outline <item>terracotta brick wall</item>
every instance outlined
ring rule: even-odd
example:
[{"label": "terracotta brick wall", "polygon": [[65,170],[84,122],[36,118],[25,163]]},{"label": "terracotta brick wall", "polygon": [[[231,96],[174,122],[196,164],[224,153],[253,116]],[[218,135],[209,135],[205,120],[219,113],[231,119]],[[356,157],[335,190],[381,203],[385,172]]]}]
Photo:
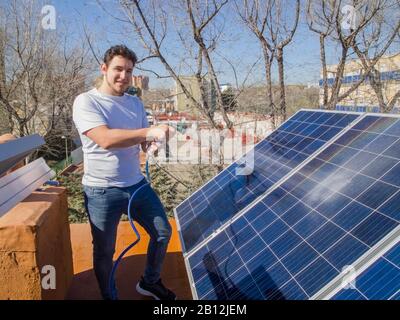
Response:
[{"label": "terracotta brick wall", "polygon": [[[72,254],[67,209],[67,197],[65,188],[51,187],[42,192],[34,192],[28,197],[0,218],[0,299],[64,299],[69,288],[73,275]],[[43,276],[47,274],[41,272],[44,265],[54,266],[56,273],[56,289],[43,289],[41,284]]]}]

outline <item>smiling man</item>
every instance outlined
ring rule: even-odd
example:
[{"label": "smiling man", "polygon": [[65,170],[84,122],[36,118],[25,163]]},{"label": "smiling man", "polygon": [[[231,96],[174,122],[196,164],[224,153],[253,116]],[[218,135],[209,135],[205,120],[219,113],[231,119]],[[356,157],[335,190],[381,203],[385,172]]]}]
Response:
[{"label": "smiling man", "polygon": [[[135,53],[123,45],[112,47],[106,51],[101,69],[103,80],[100,87],[81,94],[75,99],[73,107],[73,119],[79,132],[83,147],[84,159],[84,173],[83,180],[85,205],[89,218],[93,240],[93,258],[94,268],[103,299],[109,299],[116,296],[116,288],[112,288],[113,292],[109,292],[109,278],[112,268],[118,224],[123,213],[127,213],[128,202],[131,196],[137,189],[147,183],[140,169],[139,157],[140,145],[145,152],[149,143],[164,138],[169,129],[166,125],[149,128],[145,110],[139,98],[124,93],[130,84],[134,66],[137,60]],[[162,300],[175,300],[175,294],[163,285],[160,278],[160,272],[171,234],[171,229],[162,204],[153,189],[148,184],[141,189],[132,205],[132,216],[150,235],[146,266],[143,276],[136,286],[137,292]]]}]

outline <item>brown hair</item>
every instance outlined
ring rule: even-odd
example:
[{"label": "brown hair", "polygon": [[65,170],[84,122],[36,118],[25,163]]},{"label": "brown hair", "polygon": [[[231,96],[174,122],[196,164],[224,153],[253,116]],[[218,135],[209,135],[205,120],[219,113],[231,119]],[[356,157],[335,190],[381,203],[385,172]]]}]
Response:
[{"label": "brown hair", "polygon": [[104,57],[103,62],[108,66],[111,60],[116,56],[121,56],[128,59],[132,61],[134,67],[137,61],[137,57],[135,53],[127,47],[124,45],[115,45],[117,46],[113,46],[106,51]]}]

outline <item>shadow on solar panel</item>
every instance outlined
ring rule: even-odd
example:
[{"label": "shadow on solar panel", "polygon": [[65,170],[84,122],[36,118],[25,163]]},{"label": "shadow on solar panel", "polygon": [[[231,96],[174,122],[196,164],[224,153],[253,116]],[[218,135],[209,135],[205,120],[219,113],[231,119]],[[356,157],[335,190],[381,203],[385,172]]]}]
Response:
[{"label": "shadow on solar panel", "polygon": [[[318,299],[362,297],[366,299],[398,299],[400,287],[399,267],[398,258],[381,258],[400,241],[400,119],[394,116],[363,115],[328,143],[293,170],[283,179],[271,187],[242,211],[236,211],[232,219],[199,245],[185,253],[189,276],[193,286],[193,296],[197,299]],[[207,194],[202,193],[203,188],[189,201],[182,204],[180,218],[184,217],[184,208],[188,203],[192,215],[185,223],[200,223],[196,236],[203,237],[202,231],[212,232],[208,225],[204,229],[200,207],[202,203],[200,195],[204,196],[207,203]],[[280,128],[280,132],[270,136],[275,137],[292,126],[297,126],[296,132],[301,132],[314,123],[305,121],[308,111],[294,117],[303,127],[286,123]],[[187,245],[191,235],[184,233],[189,230],[180,219],[183,242]],[[229,189],[227,182],[220,190]],[[275,143],[267,138],[265,144]],[[217,207],[216,214],[225,207]],[[210,215],[211,222],[217,220]],[[289,150],[296,150],[295,144]],[[336,114],[325,113],[332,117]]]}]

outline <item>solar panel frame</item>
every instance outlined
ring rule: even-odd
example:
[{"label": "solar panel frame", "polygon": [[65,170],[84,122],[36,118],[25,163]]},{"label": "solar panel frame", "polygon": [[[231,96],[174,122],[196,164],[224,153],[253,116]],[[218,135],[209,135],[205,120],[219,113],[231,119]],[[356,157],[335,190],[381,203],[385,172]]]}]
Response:
[{"label": "solar panel frame", "polygon": [[[216,180],[221,175],[225,173],[237,164],[238,160],[230,165],[221,172],[211,179],[205,184],[192,193],[187,199],[180,204],[173,210],[175,219],[177,222],[177,226],[184,254],[190,251],[195,250],[195,248],[201,246],[207,239],[212,238],[212,233],[207,237],[198,243],[189,250],[186,248],[182,233],[182,227],[180,219],[177,213],[177,209],[182,205],[189,199],[201,190],[205,188],[212,182]],[[260,144],[264,142],[271,135],[278,130],[292,119],[301,112],[310,112],[318,114],[322,114],[316,117],[317,120],[323,114],[327,114],[331,113],[341,115],[356,115],[357,117],[347,125],[347,126],[353,123],[355,120],[360,118],[360,113],[354,112],[348,112],[332,110],[306,109],[301,109],[290,117],[275,130],[268,135],[261,141],[252,147],[247,153],[254,152],[255,148]],[[295,169],[305,161],[306,161],[308,157],[312,156],[321,149],[320,145],[315,151],[306,156],[302,161],[292,168],[288,165],[289,171],[274,183],[279,183],[279,180],[283,178],[293,170]],[[273,187],[274,182],[269,188],[254,198],[253,200],[238,211],[234,214],[236,215],[245,210],[250,205],[261,198],[265,193],[268,189]],[[340,123],[344,121],[344,117],[343,119],[337,120],[331,125]],[[342,131],[344,127],[340,129],[341,130],[330,138],[333,139]],[[308,121],[313,115],[306,117],[303,115]],[[217,232],[221,227],[214,230]],[[295,121],[302,121],[302,119],[298,119]],[[318,138],[314,138],[315,140],[319,140],[319,135]],[[333,118],[329,118],[327,122],[332,119]],[[324,143],[327,144],[330,139]],[[304,152],[298,151],[299,154]],[[225,221],[226,223],[229,219]],[[235,170],[236,168],[232,169]]]},{"label": "solar panel frame", "polygon": [[[179,236],[183,250],[183,253],[186,270],[188,275],[193,298],[197,300],[198,298],[195,286],[195,283],[189,262],[189,257],[206,244],[229,225],[238,219],[246,212],[256,205],[261,198],[266,196],[269,193],[273,191],[285,181],[288,179],[307,163],[311,161],[315,156],[330,145],[335,140],[346,132],[363,118],[363,115],[357,112],[351,112],[332,110],[306,109],[302,108],[283,123],[275,130],[277,130],[296,115],[297,113],[302,111],[327,113],[357,115],[358,117],[356,118],[343,128],[323,145],[311,154],[304,160],[285,175],[263,193],[256,197],[253,201],[243,208],[227,221],[219,228],[215,232],[211,234],[188,252],[186,252],[182,235],[180,223],[177,215],[176,208],[173,210]],[[188,197],[190,197],[204,187],[230,167],[236,163],[236,162],[229,166],[212,179],[209,180],[206,184],[199,188]],[[264,139],[252,147],[252,151],[260,143],[264,141]]]},{"label": "solar panel frame", "polygon": [[[393,115],[366,114],[365,114],[354,121],[347,127],[342,130],[339,134],[331,139],[327,144],[323,146],[291,172],[269,189],[259,198],[264,197],[268,194],[271,193],[292,176],[314,159],[315,159],[316,155],[323,152],[326,149],[337,139],[346,133],[352,128],[353,128],[361,121],[368,116],[374,116],[379,117],[386,116],[395,118],[399,119],[399,116]],[[258,201],[254,201],[239,214],[229,221],[229,224],[234,222],[242,216],[249,210],[253,207],[257,205]],[[359,260],[361,260],[366,254],[369,258],[372,249],[377,248],[378,244],[385,241],[389,238],[392,233],[397,231],[399,227],[393,230],[377,244],[374,244],[372,248],[365,253]],[[319,295],[315,294],[312,298],[325,298],[325,296],[319,293]],[[400,236],[396,233],[395,237],[393,241],[397,242]],[[335,278],[326,285],[326,287],[333,283],[337,279]],[[220,228],[220,232],[226,228],[226,224]],[[187,257],[187,261],[189,258],[194,252],[192,252]],[[379,253],[374,252],[376,253],[375,257],[379,258]],[[375,262],[371,259],[367,260],[371,263]],[[193,297],[198,298],[195,291]],[[390,245],[386,247],[388,251],[390,249]],[[191,279],[193,284],[193,276]],[[190,270],[189,264],[186,265],[188,266]]]}]

